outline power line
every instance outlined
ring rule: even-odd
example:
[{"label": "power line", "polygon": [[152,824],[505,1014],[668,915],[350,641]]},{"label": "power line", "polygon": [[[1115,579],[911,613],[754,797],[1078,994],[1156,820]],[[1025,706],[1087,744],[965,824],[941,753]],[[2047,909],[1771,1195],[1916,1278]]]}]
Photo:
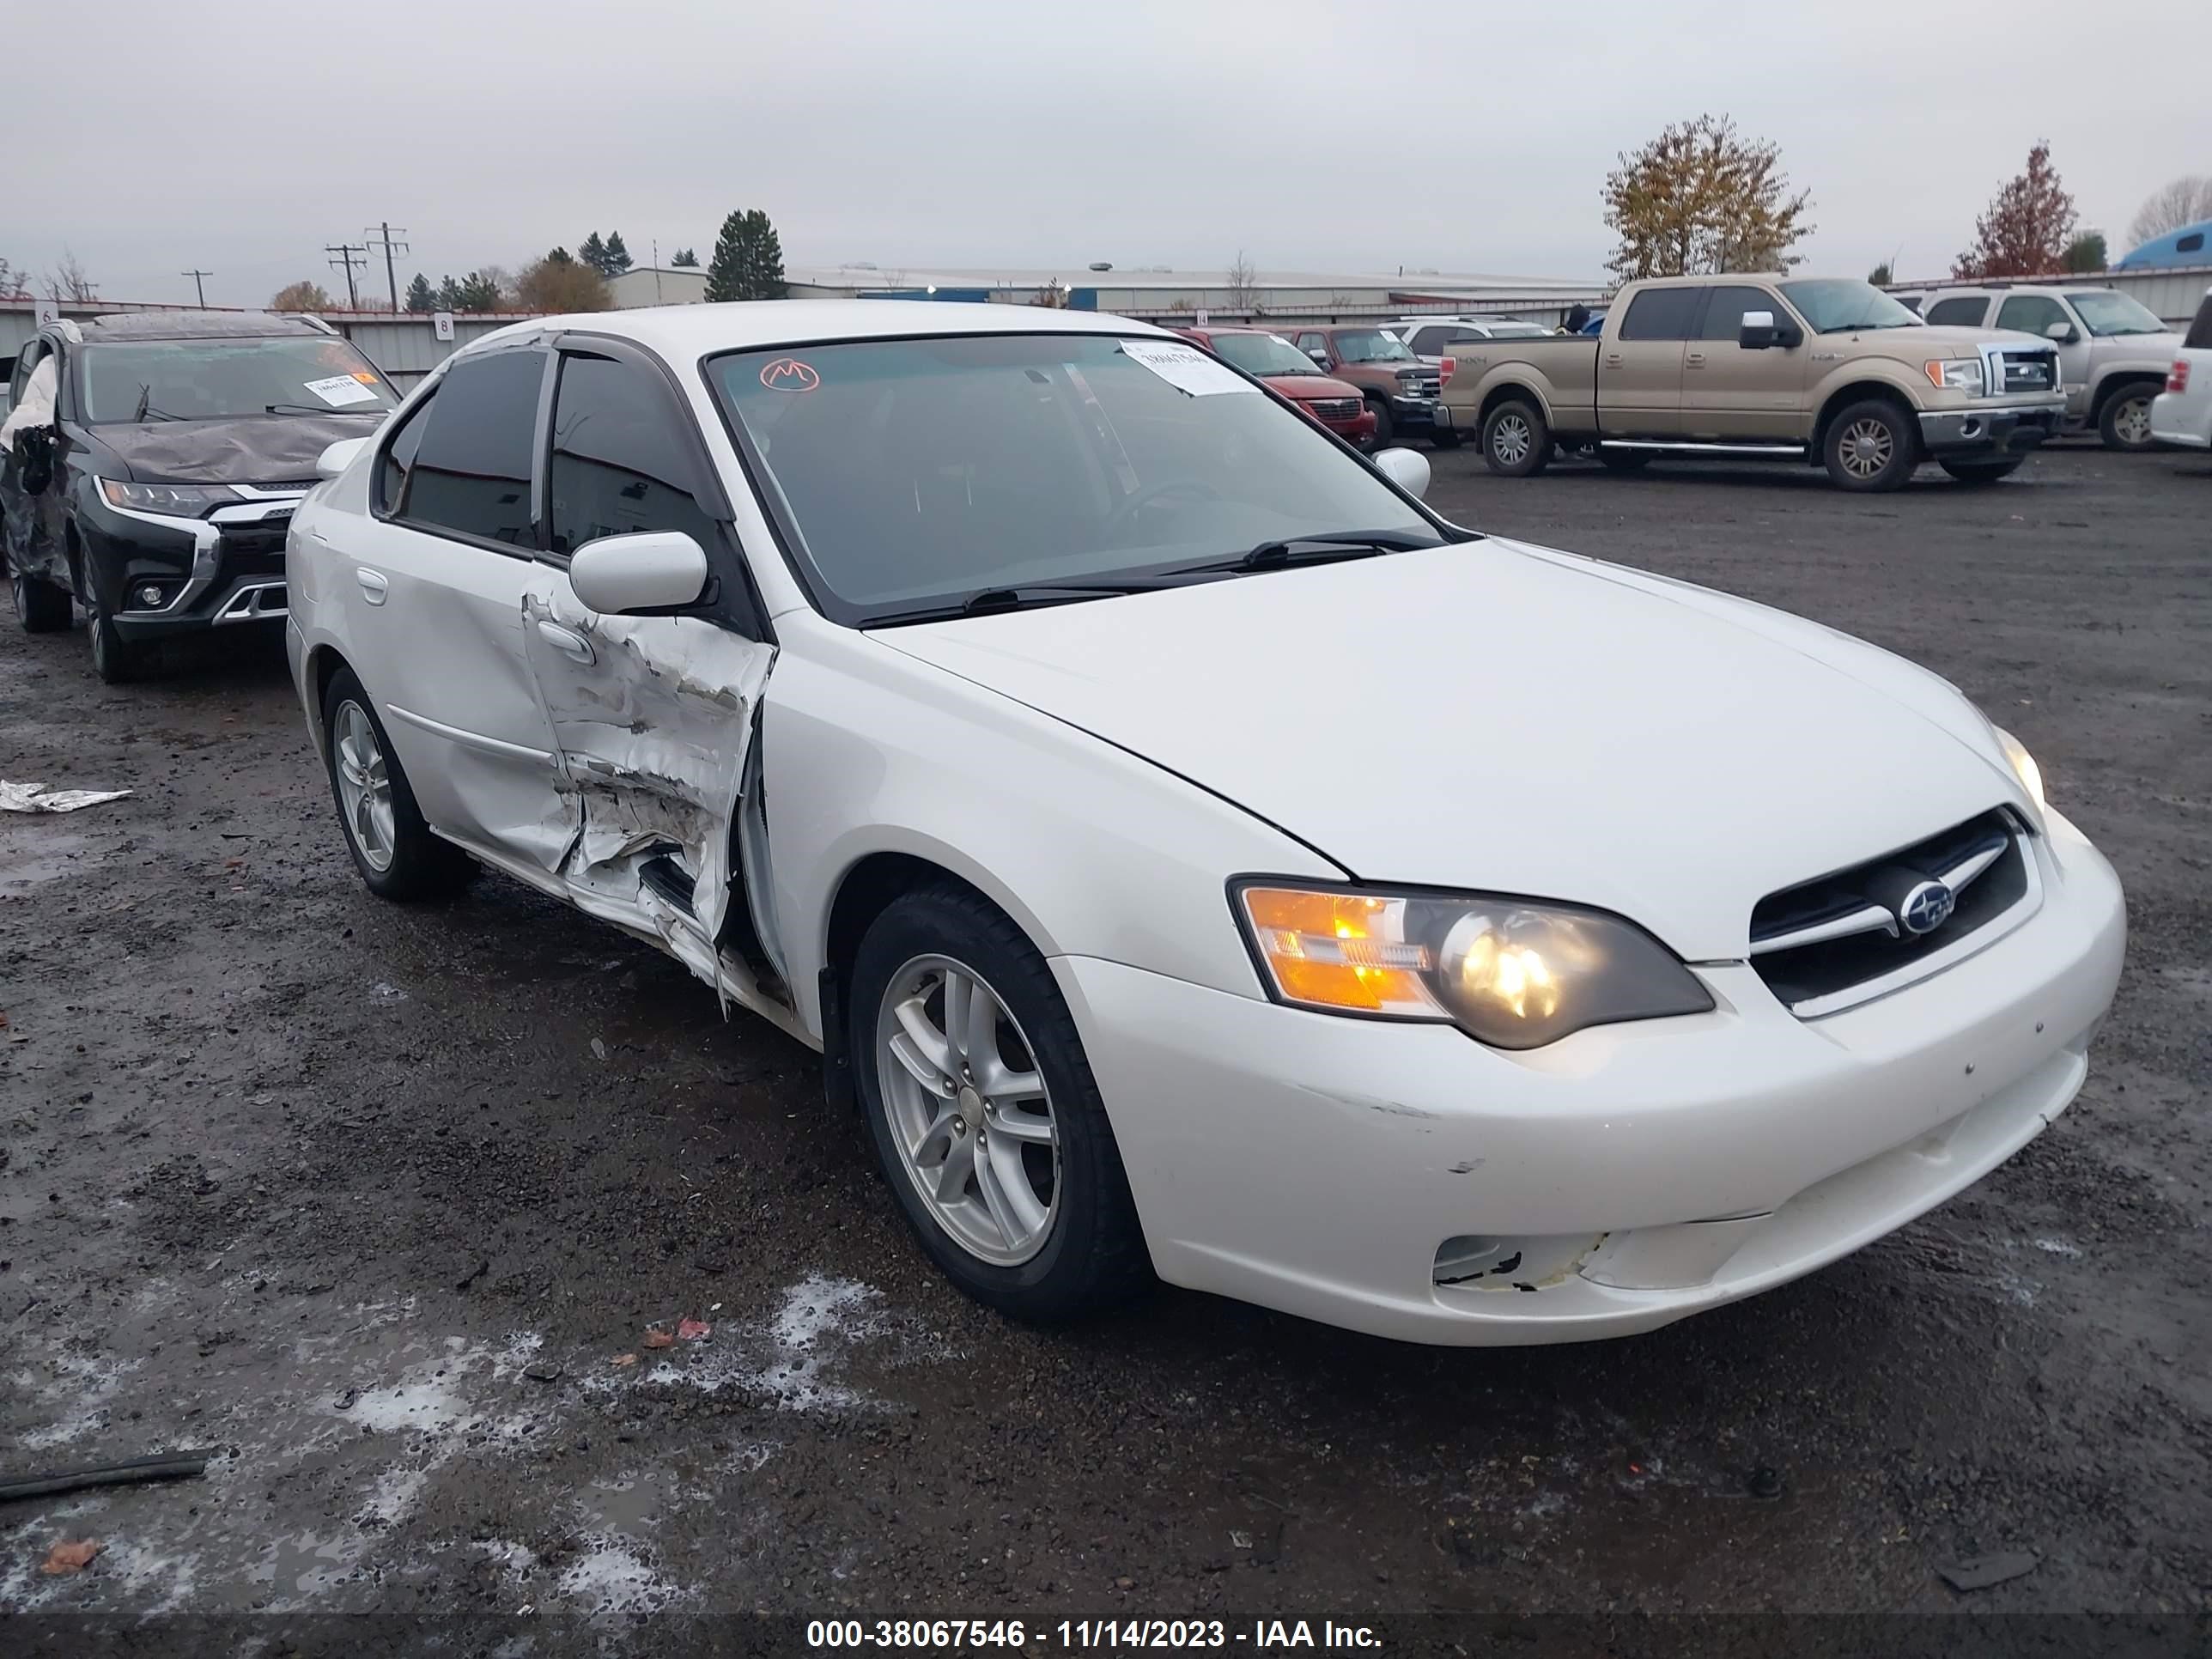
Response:
[{"label": "power line", "polygon": [[[349,309],[359,310],[358,294],[354,270],[366,266],[367,245],[337,244],[326,246],[326,252],[337,256],[326,262],[334,269],[343,269],[348,283]],[[356,255],[365,256],[356,259]]]},{"label": "power line", "polygon": [[399,310],[394,262],[394,254],[405,255],[411,252],[410,244],[403,240],[395,240],[395,234],[403,239],[407,233],[403,226],[397,234],[386,221],[364,232],[366,249],[380,249],[384,254],[392,311],[396,315]]},{"label": "power line", "polygon": [[205,276],[214,274],[212,271],[193,269],[179,273],[192,278],[195,282],[198,304],[203,309],[205,306],[204,280]]}]

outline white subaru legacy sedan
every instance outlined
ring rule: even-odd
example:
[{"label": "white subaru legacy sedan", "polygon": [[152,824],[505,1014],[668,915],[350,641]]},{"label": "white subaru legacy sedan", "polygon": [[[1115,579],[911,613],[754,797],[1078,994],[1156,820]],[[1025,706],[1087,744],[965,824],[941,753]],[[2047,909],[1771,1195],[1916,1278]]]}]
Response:
[{"label": "white subaru legacy sedan", "polygon": [[442,892],[487,865],[668,951],[715,990],[823,1051],[827,1102],[856,1103],[895,1199],[925,1249],[974,1297],[1028,1318],[1078,1314],[1158,1277],[1361,1330],[1441,1344],[1534,1343],[1633,1333],[1782,1284],[1895,1229],[1999,1164],[2074,1099],[2123,961],[2123,896],[2108,862],[2045,799],[2034,763],[1945,681],[1844,635],[1724,595],[1455,527],[1421,505],[1427,464],[1407,451],[1362,459],[1259,383],[1161,330],[1109,317],[995,306],[856,301],[697,306],[526,322],[449,358],[374,437],[334,448],[289,536],[289,653],[351,857],[372,892],[398,901]]}]

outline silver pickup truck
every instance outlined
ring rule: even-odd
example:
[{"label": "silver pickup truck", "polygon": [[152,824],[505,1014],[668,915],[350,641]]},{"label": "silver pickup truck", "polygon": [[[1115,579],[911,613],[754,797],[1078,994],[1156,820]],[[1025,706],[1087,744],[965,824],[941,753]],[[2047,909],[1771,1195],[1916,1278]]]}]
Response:
[{"label": "silver pickup truck", "polygon": [[1977,328],[1935,328],[1879,289],[1856,280],[1734,274],[1628,283],[1610,306],[1601,335],[1465,343],[1454,347],[1457,370],[1443,391],[1437,422],[1479,437],[1492,471],[1526,477],[1547,466],[1556,449],[1592,450],[1607,467],[1626,471],[1668,455],[1795,459],[1824,465],[1838,486],[1863,491],[1899,489],[1923,461],[1935,461],[1958,480],[1981,484],[2005,477],[2063,422],[2067,404],[2052,343]]}]

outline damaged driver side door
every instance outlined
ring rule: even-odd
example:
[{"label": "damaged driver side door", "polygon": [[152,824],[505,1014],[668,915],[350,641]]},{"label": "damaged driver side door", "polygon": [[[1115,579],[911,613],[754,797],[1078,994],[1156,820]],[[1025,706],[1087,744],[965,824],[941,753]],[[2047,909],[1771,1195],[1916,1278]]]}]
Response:
[{"label": "damaged driver side door", "polygon": [[[744,907],[744,872],[734,833],[758,704],[775,653],[751,601],[720,482],[694,422],[658,364],[624,343],[572,337],[562,343],[544,471],[550,536],[522,599],[524,647],[555,738],[562,786],[580,810],[580,832],[560,872],[580,908],[654,937],[718,989],[754,1003],[758,988],[742,956],[720,948],[732,901]],[[644,532],[682,532],[707,551],[710,575],[699,602],[662,615],[603,615],[580,600],[567,573],[569,556],[596,540]]]}]

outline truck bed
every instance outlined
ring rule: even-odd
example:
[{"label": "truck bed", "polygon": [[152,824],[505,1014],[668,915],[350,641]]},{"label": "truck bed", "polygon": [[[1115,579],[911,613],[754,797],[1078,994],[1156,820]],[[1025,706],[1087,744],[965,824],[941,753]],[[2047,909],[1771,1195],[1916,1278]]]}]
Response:
[{"label": "truck bed", "polygon": [[1600,353],[1606,343],[1596,336],[1560,335],[1527,338],[1461,342],[1452,349],[1456,365],[1452,380],[1444,386],[1442,402],[1454,410],[1454,423],[1465,431],[1479,424],[1479,410],[1489,391],[1508,377],[1528,384],[1545,398],[1555,430],[1596,429],[1597,385]]}]

